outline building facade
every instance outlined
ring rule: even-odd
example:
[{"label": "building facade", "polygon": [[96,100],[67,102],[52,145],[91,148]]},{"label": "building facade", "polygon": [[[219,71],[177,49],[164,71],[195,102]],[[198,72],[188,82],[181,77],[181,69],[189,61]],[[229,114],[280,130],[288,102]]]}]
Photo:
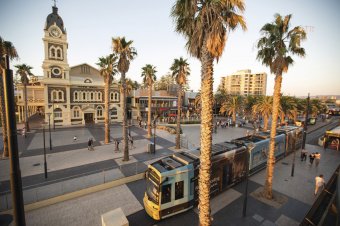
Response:
[{"label": "building facade", "polygon": [[249,69],[247,70],[241,70],[231,75],[224,77],[221,78],[221,82],[219,88],[224,90],[228,93],[226,94],[237,95],[242,95],[246,96],[251,95],[266,95],[267,78],[267,74],[265,73],[252,73]]},{"label": "building facade", "polygon": [[[31,83],[28,88],[29,115],[33,115],[37,111],[45,114],[45,121],[48,122],[49,118],[56,125],[71,125],[104,122],[104,111],[106,111],[104,104],[104,80],[97,69],[85,63],[80,65],[70,67],[68,63],[67,54],[68,46],[67,35],[62,18],[58,15],[58,8],[54,6],[52,9],[52,13],[48,15],[45,23],[43,40],[44,46],[44,60],[42,66],[44,76],[40,81],[39,86],[33,86]],[[121,101],[118,82],[114,81],[111,85],[109,99],[110,103],[109,108],[111,121],[122,121]],[[23,108],[24,102],[22,92],[23,86],[17,86],[18,97],[17,102],[19,114],[19,121],[23,119]],[[37,107],[33,106],[35,102]]]}]

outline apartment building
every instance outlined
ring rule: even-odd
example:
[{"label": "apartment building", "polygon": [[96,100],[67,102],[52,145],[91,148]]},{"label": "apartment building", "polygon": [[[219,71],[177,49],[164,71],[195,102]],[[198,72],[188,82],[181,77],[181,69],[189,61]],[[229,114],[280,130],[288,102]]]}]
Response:
[{"label": "apartment building", "polygon": [[253,95],[266,95],[267,75],[267,74],[263,72],[261,73],[252,73],[250,69],[246,69],[248,70],[243,70],[237,71],[237,72],[227,76],[221,78],[221,82],[219,87],[220,89],[224,89],[228,94],[237,95],[246,95],[244,96]]}]

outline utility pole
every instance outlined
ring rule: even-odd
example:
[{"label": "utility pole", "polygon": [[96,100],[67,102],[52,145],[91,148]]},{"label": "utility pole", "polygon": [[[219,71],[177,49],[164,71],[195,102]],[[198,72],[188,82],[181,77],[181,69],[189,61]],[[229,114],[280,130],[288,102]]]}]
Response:
[{"label": "utility pole", "polygon": [[5,69],[3,75],[4,90],[6,113],[6,120],[8,132],[8,145],[10,161],[10,183],[12,195],[13,214],[15,225],[20,226],[26,226],[25,217],[23,197],[21,175],[18,151],[17,132],[15,112],[15,104],[13,82],[13,72],[9,66],[9,57],[7,54],[5,57]]},{"label": "utility pole", "polygon": [[305,148],[306,139],[307,127],[309,112],[309,106],[310,98],[310,94],[308,93],[307,101],[306,114],[304,126],[303,139],[302,146],[302,150],[306,149]]}]

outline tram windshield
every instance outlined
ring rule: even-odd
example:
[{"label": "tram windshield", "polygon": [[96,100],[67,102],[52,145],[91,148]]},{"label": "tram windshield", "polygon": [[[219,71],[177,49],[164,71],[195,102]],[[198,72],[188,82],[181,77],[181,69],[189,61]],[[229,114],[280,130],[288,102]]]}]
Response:
[{"label": "tram windshield", "polygon": [[150,200],[156,204],[160,203],[159,202],[159,180],[157,175],[150,169],[148,171],[146,183],[146,192],[149,199]]}]

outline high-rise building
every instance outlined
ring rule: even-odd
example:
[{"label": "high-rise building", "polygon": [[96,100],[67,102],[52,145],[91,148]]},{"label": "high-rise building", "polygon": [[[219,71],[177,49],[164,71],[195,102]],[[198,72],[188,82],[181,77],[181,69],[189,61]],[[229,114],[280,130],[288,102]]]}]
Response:
[{"label": "high-rise building", "polygon": [[247,69],[248,70],[242,70],[238,71],[235,73],[228,76],[224,77],[221,78],[221,82],[219,88],[224,90],[228,93],[226,94],[239,95],[246,95],[244,96],[253,95],[266,95],[267,74],[263,72],[261,73],[252,73],[251,70]]}]

